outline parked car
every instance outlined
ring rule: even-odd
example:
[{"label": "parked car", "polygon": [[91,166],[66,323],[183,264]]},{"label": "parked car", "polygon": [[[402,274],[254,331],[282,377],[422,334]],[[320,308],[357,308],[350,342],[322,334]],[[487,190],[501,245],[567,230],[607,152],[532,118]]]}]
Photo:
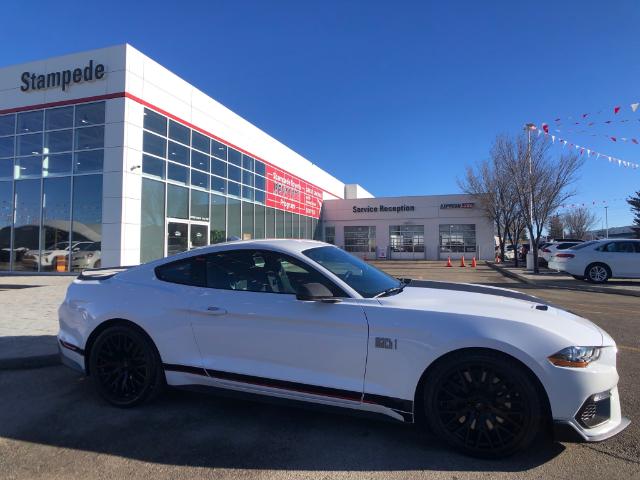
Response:
[{"label": "parked car", "polygon": [[[36,249],[27,251],[22,258],[22,264],[37,270],[39,264],[41,270],[54,269],[57,257],[67,257],[69,252],[69,241],[62,241],[47,247],[41,251]],[[85,245],[93,242],[72,242],[72,250],[75,251]]]},{"label": "parked car", "polygon": [[539,251],[540,258],[541,258],[547,263],[551,257],[556,251],[560,251],[565,250],[579,244],[579,243],[583,243],[582,241],[578,242],[574,241],[562,241],[564,242],[559,242],[545,243]]},{"label": "parked car", "polygon": [[549,262],[549,268],[566,272],[578,279],[584,279],[596,283],[602,283],[611,278],[640,278],[640,240],[632,239],[605,239],[581,243],[563,251],[554,253]]},{"label": "parked car", "polygon": [[513,260],[515,259],[514,246],[515,245],[507,245],[505,248],[505,260]]},{"label": "parked car", "polygon": [[579,438],[584,441],[601,441],[622,431],[630,422],[621,415],[616,366],[616,344],[610,336],[589,321],[521,292],[479,285],[398,280],[333,245],[315,241],[282,239],[233,242],[204,247],[138,266],[84,271],[69,287],[59,311],[59,342],[63,362],[89,376],[102,399],[120,407],[134,407],[154,398],[166,385],[231,390],[378,413],[408,424],[424,417],[429,429],[444,442],[468,454],[483,457],[501,457],[527,448],[542,430],[554,423],[557,439]]},{"label": "parked car", "polygon": [[80,245],[79,245],[73,249],[72,258],[72,269],[77,271],[89,268],[101,268],[101,242],[84,242]]}]

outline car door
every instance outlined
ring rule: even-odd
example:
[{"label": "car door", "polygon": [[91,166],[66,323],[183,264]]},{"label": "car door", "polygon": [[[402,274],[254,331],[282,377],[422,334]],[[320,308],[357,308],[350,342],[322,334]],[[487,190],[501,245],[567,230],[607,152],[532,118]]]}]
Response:
[{"label": "car door", "polygon": [[612,253],[612,256],[615,256],[616,270],[614,270],[614,275],[625,277],[631,277],[638,276],[638,266],[635,242],[629,241],[615,241],[615,253]]},{"label": "car door", "polygon": [[[258,389],[273,388],[304,396],[311,394],[357,402],[361,400],[367,352],[368,328],[364,312],[356,299],[349,298],[332,282],[305,262],[277,252],[239,249],[214,253],[207,256],[207,288],[200,289],[191,306],[191,319],[194,335],[202,356],[202,361],[209,375],[220,380],[238,382]],[[300,283],[320,282],[341,299],[335,303],[296,300],[295,292]]]}]

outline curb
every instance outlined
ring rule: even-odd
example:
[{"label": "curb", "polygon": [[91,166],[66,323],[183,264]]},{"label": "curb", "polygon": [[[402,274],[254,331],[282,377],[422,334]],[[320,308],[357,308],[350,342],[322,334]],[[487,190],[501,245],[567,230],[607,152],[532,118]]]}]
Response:
[{"label": "curb", "polygon": [[19,370],[34,369],[60,365],[61,363],[59,354],[52,354],[48,355],[39,355],[27,357],[7,358],[0,359],[0,371],[5,370]]},{"label": "curb", "polygon": [[487,261],[486,263],[489,267],[505,276],[526,284],[539,287],[569,290],[576,291],[611,294],[627,296],[640,297],[640,291],[638,292],[627,290],[618,290],[601,287],[587,285],[583,286],[564,286],[538,281],[532,280],[516,273],[499,266],[492,262]]}]

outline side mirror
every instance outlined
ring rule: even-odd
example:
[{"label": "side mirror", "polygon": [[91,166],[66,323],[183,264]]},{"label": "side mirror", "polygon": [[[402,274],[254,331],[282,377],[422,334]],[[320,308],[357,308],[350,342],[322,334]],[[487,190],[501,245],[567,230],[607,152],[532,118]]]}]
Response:
[{"label": "side mirror", "polygon": [[334,297],[330,290],[325,286],[319,283],[307,283],[300,286],[297,293],[296,298],[302,301],[318,301],[330,303],[335,303],[340,302],[338,298]]}]

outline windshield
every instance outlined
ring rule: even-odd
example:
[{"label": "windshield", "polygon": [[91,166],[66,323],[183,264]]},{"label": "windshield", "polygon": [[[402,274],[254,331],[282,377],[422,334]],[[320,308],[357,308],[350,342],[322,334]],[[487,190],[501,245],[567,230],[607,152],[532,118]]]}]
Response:
[{"label": "windshield", "polygon": [[598,243],[597,241],[587,241],[589,242],[580,243],[570,248],[573,250],[578,250],[582,249],[591,245],[592,246]]},{"label": "windshield", "polygon": [[380,294],[389,289],[402,287],[402,282],[381,271],[358,258],[336,247],[328,246],[324,246],[302,251],[304,255],[316,262],[337,276],[361,295],[366,298],[370,298]]}]

